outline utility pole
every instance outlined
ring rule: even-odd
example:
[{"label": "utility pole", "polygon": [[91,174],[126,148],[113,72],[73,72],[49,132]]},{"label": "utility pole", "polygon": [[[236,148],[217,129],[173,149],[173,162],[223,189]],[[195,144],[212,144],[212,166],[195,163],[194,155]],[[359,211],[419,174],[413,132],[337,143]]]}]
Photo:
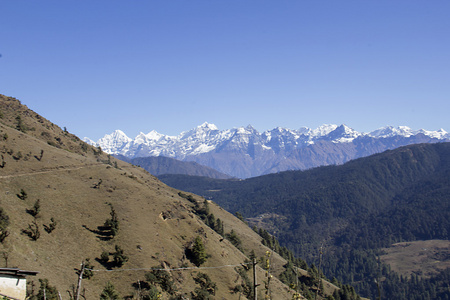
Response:
[{"label": "utility pole", "polygon": [[81,289],[81,284],[84,271],[85,266],[85,262],[83,260],[81,267],[80,273],[79,275],[77,287],[76,292],[75,300],[79,300]]},{"label": "utility pole", "polygon": [[253,279],[254,283],[253,288],[254,297],[252,298],[255,300],[257,300],[257,286],[260,284],[257,284],[256,269],[256,258],[253,258]]}]

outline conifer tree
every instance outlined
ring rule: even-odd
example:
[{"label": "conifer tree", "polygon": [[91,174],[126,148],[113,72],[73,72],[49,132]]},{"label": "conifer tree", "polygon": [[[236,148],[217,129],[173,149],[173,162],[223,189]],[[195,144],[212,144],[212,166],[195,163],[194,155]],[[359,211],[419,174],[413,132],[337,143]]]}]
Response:
[{"label": "conifer tree", "polygon": [[192,257],[193,263],[197,266],[199,266],[205,262],[206,262],[207,258],[206,250],[205,249],[204,245],[200,236],[197,236],[194,241],[194,243],[192,249]]}]

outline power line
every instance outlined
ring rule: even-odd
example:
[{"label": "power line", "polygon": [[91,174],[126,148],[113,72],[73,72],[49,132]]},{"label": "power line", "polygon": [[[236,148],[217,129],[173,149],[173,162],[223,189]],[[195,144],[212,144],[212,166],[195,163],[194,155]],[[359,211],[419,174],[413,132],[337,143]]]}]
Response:
[{"label": "power line", "polygon": [[234,267],[248,265],[252,264],[252,262],[247,262],[249,263],[244,263],[233,265],[225,265],[213,267],[190,267],[170,268],[171,269],[163,268],[143,268],[125,269],[107,270],[93,269],[85,268],[85,270],[89,270],[95,272],[114,272],[135,271],[150,271],[154,270],[173,271],[191,270],[212,269],[218,269],[228,267]]}]

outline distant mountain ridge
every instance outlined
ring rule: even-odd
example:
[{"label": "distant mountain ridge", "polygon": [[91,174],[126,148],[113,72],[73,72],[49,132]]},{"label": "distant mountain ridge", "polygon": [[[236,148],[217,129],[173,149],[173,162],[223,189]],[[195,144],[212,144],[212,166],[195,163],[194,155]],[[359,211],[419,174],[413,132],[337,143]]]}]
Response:
[{"label": "distant mountain ridge", "polygon": [[152,175],[157,176],[171,174],[179,174],[197,176],[202,176],[217,179],[228,179],[233,178],[225,174],[221,173],[216,170],[199,164],[195,162],[180,161],[175,159],[161,156],[153,157],[141,157],[131,158],[131,159],[121,155],[115,155],[115,157],[122,160],[141,167],[151,173]]},{"label": "distant mountain ridge", "polygon": [[288,170],[302,170],[325,165],[342,164],[350,160],[411,144],[445,142],[450,141],[450,134],[442,129],[437,131],[415,130],[405,126],[394,127],[390,126],[383,127],[368,133],[361,133],[345,125],[323,125],[315,129],[305,127],[295,130],[278,127],[272,130],[261,133],[251,126],[220,130],[213,124],[205,123],[189,131],[183,132],[176,136],[169,136],[152,131],[147,134],[141,133],[132,139],[119,129],[95,142],[87,138],[83,139],[92,145],[99,146],[108,154],[121,155],[130,158],[156,156],[163,156],[185,161],[193,161],[234,177],[245,178]]}]

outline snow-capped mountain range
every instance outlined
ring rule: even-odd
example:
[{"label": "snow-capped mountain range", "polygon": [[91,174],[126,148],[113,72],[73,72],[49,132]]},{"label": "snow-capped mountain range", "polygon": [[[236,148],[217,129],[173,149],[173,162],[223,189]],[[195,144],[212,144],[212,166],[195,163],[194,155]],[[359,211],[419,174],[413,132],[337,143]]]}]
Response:
[{"label": "snow-capped mountain range", "polygon": [[323,125],[315,129],[305,127],[295,130],[278,127],[272,130],[260,133],[251,126],[220,130],[213,124],[205,123],[189,131],[183,132],[177,136],[169,136],[152,131],[147,134],[141,133],[132,139],[119,129],[95,142],[87,138],[83,140],[93,145],[101,147],[103,151],[115,155],[122,155],[129,158],[155,156],[164,156],[186,161],[194,161],[235,177],[246,178],[279,171],[303,169],[324,165],[341,164],[349,160],[410,144],[421,143],[446,142],[450,141],[450,134],[442,129],[438,131],[414,130],[405,126],[394,127],[388,126],[366,133],[360,133],[345,125]]}]

